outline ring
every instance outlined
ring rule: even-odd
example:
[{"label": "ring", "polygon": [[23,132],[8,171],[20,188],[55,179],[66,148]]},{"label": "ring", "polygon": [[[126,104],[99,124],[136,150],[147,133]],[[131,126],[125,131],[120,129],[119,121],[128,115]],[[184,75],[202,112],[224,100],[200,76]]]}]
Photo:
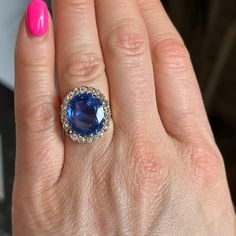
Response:
[{"label": "ring", "polygon": [[64,131],[72,140],[80,143],[84,143],[86,142],[91,143],[97,140],[103,136],[108,130],[111,122],[111,112],[110,108],[109,103],[105,97],[102,92],[95,88],[83,86],[84,87],[76,88],[69,92],[65,97],[61,106],[61,119]]}]

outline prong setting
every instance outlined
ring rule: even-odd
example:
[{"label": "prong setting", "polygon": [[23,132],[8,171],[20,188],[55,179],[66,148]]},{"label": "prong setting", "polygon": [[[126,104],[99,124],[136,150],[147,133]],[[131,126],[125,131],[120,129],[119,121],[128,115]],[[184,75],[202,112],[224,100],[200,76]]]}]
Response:
[{"label": "prong setting", "polygon": [[[61,120],[63,128],[65,132],[73,141],[81,143],[91,143],[96,141],[104,136],[104,135],[108,130],[110,126],[111,120],[111,111],[109,103],[103,94],[97,89],[93,87],[92,87],[82,86],[84,87],[76,88],[68,93],[65,97],[61,106]],[[94,134],[84,135],[82,135],[74,130],[72,128],[67,118],[67,113],[68,107],[70,103],[75,96],[79,96],[84,94],[88,94],[93,96],[98,99],[101,102],[102,106],[104,112],[103,125],[100,131]]]}]

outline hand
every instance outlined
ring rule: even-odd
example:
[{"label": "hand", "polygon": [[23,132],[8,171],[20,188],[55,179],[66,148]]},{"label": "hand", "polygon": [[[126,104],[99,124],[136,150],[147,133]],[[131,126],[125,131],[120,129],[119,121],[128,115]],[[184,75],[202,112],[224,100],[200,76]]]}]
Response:
[{"label": "hand", "polygon": [[[20,25],[16,48],[16,81],[15,90],[17,145],[17,158],[13,202],[13,231],[15,236],[114,235],[235,235],[235,215],[226,178],[223,160],[214,140],[188,53],[181,38],[169,20],[159,0],[53,0],[54,26],[50,17],[47,22],[47,13],[41,0],[33,0],[28,10],[26,23],[25,16]],[[108,133],[100,140],[91,144],[80,144],[62,135],[59,106],[66,93],[79,86],[92,86],[101,90],[110,101],[111,105],[113,122]],[[57,95],[54,79],[54,57],[58,76],[59,90]],[[39,16],[42,22],[36,27]],[[33,14],[35,3],[37,12]]]}]

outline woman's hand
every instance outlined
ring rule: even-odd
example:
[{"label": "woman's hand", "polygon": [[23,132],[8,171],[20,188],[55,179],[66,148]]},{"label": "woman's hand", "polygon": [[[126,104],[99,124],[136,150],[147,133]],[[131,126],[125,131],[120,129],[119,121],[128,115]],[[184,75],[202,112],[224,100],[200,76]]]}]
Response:
[{"label": "woman's hand", "polygon": [[[54,26],[42,0],[32,0],[25,17],[20,25],[16,49],[16,81],[15,90],[17,145],[17,158],[13,202],[13,231],[15,236],[115,235],[235,235],[235,215],[231,200],[222,157],[215,143],[189,56],[181,38],[168,18],[160,2],[156,0],[52,0]],[[113,122],[109,131],[101,140],[91,144],[80,144],[62,135],[59,104],[69,91],[79,86],[92,86],[101,90],[110,101],[111,105]],[[55,63],[59,87],[57,95],[54,79]]]}]

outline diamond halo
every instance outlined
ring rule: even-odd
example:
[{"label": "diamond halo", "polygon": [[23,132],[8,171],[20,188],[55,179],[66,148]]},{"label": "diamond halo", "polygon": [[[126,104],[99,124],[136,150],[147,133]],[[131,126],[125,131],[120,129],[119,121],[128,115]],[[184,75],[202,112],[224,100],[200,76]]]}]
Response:
[{"label": "diamond halo", "polygon": [[[84,143],[86,142],[90,143],[94,142],[104,136],[104,134],[108,131],[111,121],[111,112],[109,103],[103,94],[97,89],[93,87],[92,87],[82,86],[84,87],[76,88],[68,93],[65,97],[61,106],[61,119],[64,131],[73,141],[76,141],[80,143]],[[67,111],[71,101],[77,96],[83,95],[84,94],[90,94],[101,102],[104,112],[103,125],[100,131],[94,134],[85,135],[81,135],[79,132],[75,132],[75,130],[73,130],[67,117]]]}]

